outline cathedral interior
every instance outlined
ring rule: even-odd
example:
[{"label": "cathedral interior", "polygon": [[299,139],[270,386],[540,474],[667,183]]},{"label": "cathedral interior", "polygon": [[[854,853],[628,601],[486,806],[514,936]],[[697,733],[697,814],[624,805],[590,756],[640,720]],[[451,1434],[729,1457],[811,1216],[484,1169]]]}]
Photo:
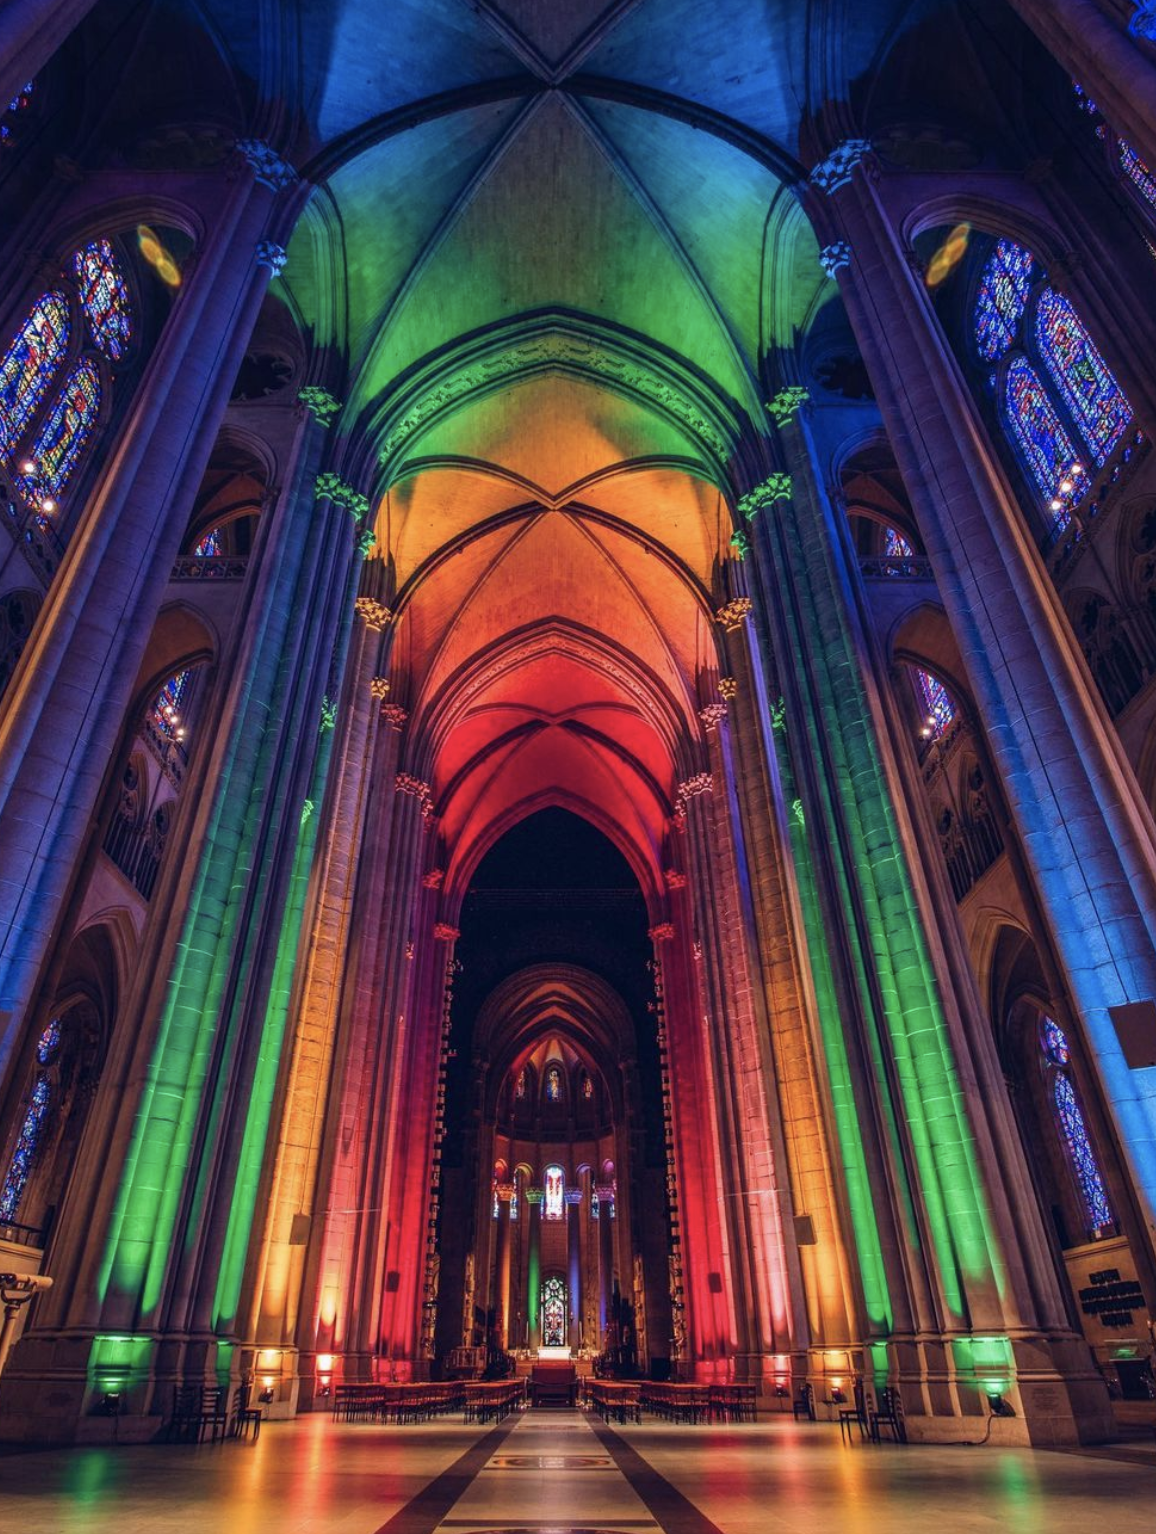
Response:
[{"label": "cathedral interior", "polygon": [[[1156,1391],[1156,5],[1097,0],[9,0],[0,20],[0,1043],[0,1463],[57,1497],[133,1494],[192,1463],[187,1443],[249,1433],[214,1464],[291,1465],[308,1501],[310,1456],[380,1451],[429,1481],[511,1432],[541,1460],[565,1426],[666,1531],[765,1529],[689,1491],[711,1418],[752,1486],[779,1454],[835,1455],[866,1443],[876,1464],[958,1465],[947,1446],[980,1442],[1042,1485],[1037,1449],[1152,1442]],[[1140,1472],[1086,1458],[1087,1472],[1130,1530]],[[219,1517],[251,1495],[242,1470],[221,1468]],[[38,1508],[22,1491],[22,1527],[96,1528]]]}]

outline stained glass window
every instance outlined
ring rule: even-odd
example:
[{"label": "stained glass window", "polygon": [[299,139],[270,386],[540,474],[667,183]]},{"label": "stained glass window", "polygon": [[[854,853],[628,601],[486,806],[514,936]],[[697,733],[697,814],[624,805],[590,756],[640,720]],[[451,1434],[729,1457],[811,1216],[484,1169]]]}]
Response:
[{"label": "stained glass window", "polygon": [[187,668],[177,673],[168,680],[157,697],[150,711],[149,718],[154,728],[162,735],[174,741],[182,739],[184,735],[184,728],[182,723],[183,709],[189,693],[191,676],[191,671]]},{"label": "stained glass window", "polygon": [[590,1205],[590,1214],[592,1219],[598,1219],[600,1216],[600,1200],[596,1189],[591,1190]]},{"label": "stained glass window", "polygon": [[1120,167],[1129,180],[1133,183],[1143,197],[1152,207],[1156,209],[1156,177],[1130,144],[1122,139],[1117,139],[1117,147]]},{"label": "stained glass window", "polygon": [[1087,439],[1098,463],[1103,463],[1132,419],[1132,411],[1126,398],[1067,298],[1049,288],[1041,294],[1036,312],[1036,336],[1041,355],[1067,406]]},{"label": "stained glass window", "polygon": [[589,1074],[584,1072],[582,1078],[582,1082],[581,1089],[583,1098],[589,1100],[593,1098],[594,1094],[594,1089],[592,1080]]},{"label": "stained glass window", "polygon": [[554,1165],[546,1167],[544,1177],[544,1215],[547,1220],[561,1220],[564,1216],[564,1174],[561,1167]]},{"label": "stained glass window", "polygon": [[566,1346],[566,1307],[567,1293],[565,1284],[560,1277],[554,1276],[544,1282],[541,1293],[542,1341],[544,1347],[555,1348]]},{"label": "stained glass window", "polygon": [[560,1102],[562,1095],[562,1074],[560,1068],[556,1065],[551,1065],[546,1072],[545,1085],[545,1095],[547,1100],[551,1102]]},{"label": "stained glass window", "polygon": [[917,694],[922,708],[923,718],[921,733],[924,739],[937,739],[953,723],[957,712],[955,704],[942,682],[931,673],[921,668],[912,668]]},{"label": "stained glass window", "polygon": [[43,295],[36,303],[22,328],[0,362],[0,451],[10,452],[27,425],[60,364],[69,340],[68,310],[64,295],[55,291]]},{"label": "stained glass window", "polygon": [[76,252],[73,262],[81,305],[95,344],[111,361],[120,361],[132,338],[131,308],[126,284],[109,241],[102,239],[91,243]]},{"label": "stained glass window", "polygon": [[1046,1060],[1051,1068],[1051,1082],[1053,1101],[1066,1152],[1078,1184],[1090,1229],[1094,1230],[1113,1225],[1114,1219],[1081,1108],[1067,1067],[1070,1060],[1070,1050],[1063,1031],[1053,1018],[1045,1016],[1041,1019],[1041,1046]]},{"label": "stained glass window", "polygon": [[514,1096],[516,1100],[522,1100],[526,1097],[527,1087],[527,1079],[525,1067],[519,1071],[515,1080],[514,1091]]},{"label": "stained glass window", "polygon": [[890,526],[886,528],[884,550],[886,558],[901,559],[912,557],[914,552],[909,542],[896,528]]},{"label": "stained glass window", "polygon": [[510,1221],[517,1221],[519,1213],[519,1200],[516,1188],[510,1199]]},{"label": "stained glass window", "polygon": [[38,1042],[36,1054],[38,1062],[43,1065],[50,1062],[59,1049],[61,1034],[61,1025],[59,1019],[52,1019],[43,1031]]},{"label": "stained glass window", "polygon": [[1018,355],[1009,365],[1004,381],[1004,415],[1013,438],[1019,447],[1040,490],[1053,510],[1060,511],[1060,505],[1051,505],[1060,498],[1062,485],[1070,481],[1073,487],[1072,493],[1077,500],[1082,489],[1086,489],[1087,475],[1079,463],[1075,449],[1052,404],[1036,371],[1024,357]]},{"label": "stained glass window", "polygon": [[981,357],[992,362],[1003,356],[1014,344],[1033,281],[1034,258],[1029,250],[1008,239],[1000,239],[983,267],[976,301],[974,319],[976,344]]},{"label": "stained glass window", "polygon": [[30,106],[34,87],[33,82],[25,84],[10,102],[0,118],[0,145],[8,146],[14,139],[16,126],[21,116],[25,114]]},{"label": "stained glass window", "polygon": [[0,1223],[14,1221],[34,1163],[51,1103],[51,1088],[47,1075],[39,1074],[30,1094],[28,1105],[0,1194]]},{"label": "stained glass window", "polygon": [[76,365],[66,379],[60,395],[41,426],[31,451],[36,471],[34,475],[20,477],[21,488],[30,499],[42,502],[49,496],[59,495],[73,474],[80,455],[91,435],[100,408],[101,392],[98,370],[91,360],[85,359]]},{"label": "stained glass window", "polygon": [[221,553],[221,529],[213,528],[206,532],[193,548],[193,555],[199,557],[218,557]]}]

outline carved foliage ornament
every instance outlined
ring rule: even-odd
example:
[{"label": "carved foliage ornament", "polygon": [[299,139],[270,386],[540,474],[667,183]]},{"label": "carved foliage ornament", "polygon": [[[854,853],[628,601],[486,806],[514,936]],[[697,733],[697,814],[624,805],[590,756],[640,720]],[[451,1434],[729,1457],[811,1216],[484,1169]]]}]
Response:
[{"label": "carved foliage ornament", "polygon": [[318,475],[314,485],[318,499],[328,499],[348,510],[357,522],[363,521],[368,513],[368,502],[365,496],[359,493],[334,472],[325,472]]},{"label": "carved foliage ornament", "polygon": [[854,138],[845,141],[834,149],[829,155],[812,169],[810,176],[811,183],[827,196],[850,182],[855,169],[865,157],[873,151],[870,140]]},{"label": "carved foliage ornament", "polygon": [[392,615],[390,609],[376,598],[365,596],[361,596],[355,599],[354,607],[358,615],[362,617],[368,628],[379,631],[388,623]]},{"label": "carved foliage ornament", "polygon": [[760,511],[780,500],[788,500],[792,493],[792,478],[788,473],[776,472],[771,474],[760,484],[739,499],[738,511],[749,521]]},{"label": "carved foliage ornament", "polygon": [[778,426],[783,426],[811,400],[808,390],[801,386],[791,386],[779,391],[767,404],[767,409]]},{"label": "carved foliage ornament", "polygon": [[752,610],[752,599],[744,596],[734,598],[721,606],[716,612],[716,619],[727,632],[733,632],[739,629]]},{"label": "carved foliage ornament", "polygon": [[254,170],[255,180],[261,185],[277,191],[293,184],[299,179],[297,171],[266,143],[260,140],[248,138],[237,141],[236,146],[239,153]]},{"label": "carved foliage ornament", "polygon": [[845,241],[836,241],[825,246],[820,250],[819,257],[820,264],[825,273],[832,280],[840,270],[849,266],[851,257],[850,245]]},{"label": "carved foliage ornament", "polygon": [[257,242],[255,250],[255,257],[257,265],[264,265],[269,267],[273,277],[279,276],[287,263],[287,254],[284,248],[275,241],[264,239]]},{"label": "carved foliage ornament", "polygon": [[324,388],[316,385],[302,387],[298,394],[298,399],[322,426],[328,427],[341,408],[341,403]]}]

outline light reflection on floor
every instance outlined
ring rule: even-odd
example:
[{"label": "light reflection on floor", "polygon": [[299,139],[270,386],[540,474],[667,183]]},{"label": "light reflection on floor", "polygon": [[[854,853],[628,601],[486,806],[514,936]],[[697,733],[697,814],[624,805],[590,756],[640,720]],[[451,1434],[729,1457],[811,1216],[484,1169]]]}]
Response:
[{"label": "light reflection on floor", "polygon": [[[844,1445],[833,1427],[776,1421],[726,1429],[680,1427],[648,1422],[615,1430],[654,1473],[633,1486],[614,1458],[614,1444],[599,1440],[580,1413],[529,1412],[477,1465],[437,1518],[423,1520],[420,1503],[389,1534],[468,1534],[468,1530],[591,1528],[634,1534],[701,1534],[712,1523],[725,1534],[803,1534],[945,1534],[1035,1534],[1110,1529],[1111,1534],[1151,1534],[1156,1471],[1096,1457],[1007,1449]],[[320,1416],[266,1425],[257,1441],[207,1445],[37,1451],[0,1457],[0,1528],[48,1534],[323,1534],[375,1534],[489,1432],[453,1419],[402,1429],[364,1424],[336,1425]],[[663,1500],[663,1485],[690,1499],[679,1515],[677,1496]]]}]

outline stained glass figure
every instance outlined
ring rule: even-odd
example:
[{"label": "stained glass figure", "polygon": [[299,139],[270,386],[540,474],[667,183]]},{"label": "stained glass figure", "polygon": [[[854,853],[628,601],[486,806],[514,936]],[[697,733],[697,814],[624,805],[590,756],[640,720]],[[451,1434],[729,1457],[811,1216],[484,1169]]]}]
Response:
[{"label": "stained glass figure", "polygon": [[514,1091],[514,1095],[515,1099],[520,1101],[525,1099],[527,1091],[527,1075],[524,1067],[518,1073],[515,1080]]},{"label": "stained glass figure", "polygon": [[584,1100],[591,1100],[594,1095],[594,1088],[592,1080],[588,1073],[583,1072],[581,1090]]},{"label": "stained glass figure", "polygon": [[545,1080],[545,1095],[548,1102],[560,1102],[562,1095],[562,1076],[561,1069],[556,1065],[551,1065],[547,1070]]},{"label": "stained glass figure", "polygon": [[213,528],[206,532],[193,548],[193,555],[197,557],[219,557],[221,553],[221,528]]},{"label": "stained glass figure", "polygon": [[91,243],[76,252],[73,261],[81,307],[85,315],[94,343],[112,361],[120,361],[132,339],[132,320],[130,299],[124,278],[108,239],[102,239]]},{"label": "stained glass figure", "polygon": [[26,1111],[0,1194],[0,1223],[7,1223],[15,1220],[34,1164],[51,1104],[51,1088],[48,1076],[42,1073],[37,1078],[33,1086]]},{"label": "stained glass figure", "polygon": [[957,710],[954,702],[942,682],[931,673],[921,668],[912,668],[917,693],[922,707],[923,719],[921,734],[927,740],[937,739],[946,731],[956,718]]},{"label": "stained glass figure", "polygon": [[43,1031],[38,1042],[36,1052],[38,1062],[42,1065],[48,1064],[58,1051],[61,1037],[61,1026],[59,1018],[50,1021]]},{"label": "stained glass figure", "polygon": [[184,728],[182,722],[183,708],[188,696],[192,670],[185,669],[170,677],[158,695],[149,713],[149,719],[155,730],[168,740],[178,741],[184,737]]},{"label": "stained glass figure", "polygon": [[519,1216],[519,1198],[516,1188],[510,1199],[510,1221],[517,1221]]},{"label": "stained glass figure", "polygon": [[912,547],[906,538],[895,528],[890,526],[886,528],[884,550],[886,557],[890,559],[904,559],[912,557],[914,552]]},{"label": "stained glass figure", "polygon": [[1133,410],[1066,296],[1048,288],[1040,295],[1035,318],[1037,342],[1043,359],[1066,404],[1086,438],[1098,463],[1103,463],[1131,421]]},{"label": "stained glass figure", "polygon": [[1083,1114],[1068,1069],[1070,1050],[1064,1032],[1054,1019],[1044,1015],[1041,1019],[1040,1042],[1045,1059],[1051,1068],[1053,1101],[1066,1152],[1080,1190],[1090,1230],[1095,1230],[1114,1224],[1114,1218]]},{"label": "stained glass figure", "polygon": [[591,1191],[590,1202],[590,1215],[592,1219],[599,1219],[600,1215],[600,1200],[596,1189]]},{"label": "stained glass figure", "polygon": [[541,1290],[542,1346],[549,1348],[558,1348],[566,1345],[566,1313],[567,1291],[562,1278],[555,1276],[546,1280]]},{"label": "stained glass figure", "polygon": [[[1068,433],[1063,426],[1034,367],[1023,356],[1016,356],[1009,365],[1004,380],[1003,410],[1008,427],[1027,464],[1040,491],[1053,511],[1059,512],[1067,505],[1060,498],[1065,493],[1077,500],[1087,487],[1087,478]],[[1061,491],[1065,482],[1072,485],[1070,493]]]},{"label": "stained glass figure", "polygon": [[38,299],[22,328],[0,362],[0,452],[10,452],[28,424],[62,361],[69,339],[68,305],[62,292],[52,291]]},{"label": "stained glass figure", "polygon": [[544,1219],[555,1221],[564,1218],[564,1174],[562,1168],[552,1164],[545,1169],[544,1178]]},{"label": "stained glass figure", "polygon": [[1117,148],[1120,167],[1125,175],[1130,180],[1150,206],[1156,209],[1156,177],[1130,144],[1122,139],[1117,139]]},{"label": "stained glass figure", "polygon": [[60,494],[74,473],[78,460],[92,433],[100,409],[101,389],[97,366],[89,359],[84,359],[75,366],[67,377],[60,394],[38,432],[30,454],[35,466],[35,474],[21,476],[19,481],[22,491],[29,499],[43,505],[48,498]]},{"label": "stained glass figure", "polygon": [[1034,259],[1030,251],[1011,240],[1002,239],[997,242],[982,271],[974,312],[975,340],[980,357],[993,362],[1007,353],[1015,342],[1033,281]]}]

